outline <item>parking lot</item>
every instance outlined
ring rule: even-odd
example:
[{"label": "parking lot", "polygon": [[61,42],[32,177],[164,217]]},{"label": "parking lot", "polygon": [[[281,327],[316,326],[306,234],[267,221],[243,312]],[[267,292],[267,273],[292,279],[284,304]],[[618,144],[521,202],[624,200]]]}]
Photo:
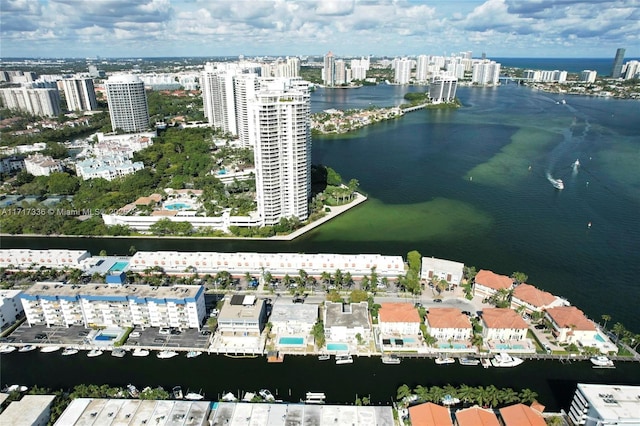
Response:
[{"label": "parking lot", "polygon": [[79,326],[63,327],[47,327],[43,325],[36,325],[31,327],[25,323],[12,332],[10,336],[4,338],[7,343],[42,344],[52,344],[64,346],[76,346],[90,344],[92,338],[97,331]]},{"label": "parking lot", "polygon": [[209,341],[211,336],[208,330],[199,331],[195,329],[184,329],[180,331],[174,329],[173,333],[167,329],[167,334],[161,334],[159,327],[151,327],[143,329],[136,326],[125,343],[125,346],[135,346],[153,348],[161,348],[165,347],[169,348],[202,349],[206,349],[209,345]]}]

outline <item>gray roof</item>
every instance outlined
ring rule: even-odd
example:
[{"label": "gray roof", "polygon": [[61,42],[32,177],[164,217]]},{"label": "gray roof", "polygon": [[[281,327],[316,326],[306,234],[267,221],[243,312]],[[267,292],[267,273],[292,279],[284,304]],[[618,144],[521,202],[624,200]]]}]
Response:
[{"label": "gray roof", "polygon": [[369,320],[368,303],[365,302],[346,304],[330,302],[325,302],[325,316],[324,327],[329,328],[339,326],[350,328],[354,328],[359,327],[368,328],[370,327]]},{"label": "gray roof", "polygon": [[273,307],[269,321],[273,323],[279,322],[284,323],[291,321],[315,324],[318,318],[318,310],[319,306],[315,304],[301,304],[279,303],[275,303]]}]

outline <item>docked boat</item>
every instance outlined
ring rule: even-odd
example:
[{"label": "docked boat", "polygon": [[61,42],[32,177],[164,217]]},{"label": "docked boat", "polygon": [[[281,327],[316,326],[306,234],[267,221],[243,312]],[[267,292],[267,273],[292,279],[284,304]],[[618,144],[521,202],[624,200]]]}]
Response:
[{"label": "docked boat", "polygon": [[137,357],[145,357],[149,355],[150,354],[149,350],[138,348],[137,348],[132,352],[132,356]]},{"label": "docked boat", "polygon": [[237,399],[235,395],[231,392],[227,392],[229,393],[224,394],[221,399],[224,402],[233,402],[237,401]]},{"label": "docked boat", "polygon": [[187,358],[194,358],[199,356],[203,353],[200,351],[188,351],[186,355]]},{"label": "docked boat", "polygon": [[18,352],[27,352],[32,351],[38,348],[35,347],[37,346],[31,345],[25,345],[18,349]]},{"label": "docked boat", "polygon": [[386,355],[382,356],[382,363],[385,364],[396,365],[401,363],[401,358],[394,354],[390,354],[392,355]]},{"label": "docked boat", "polygon": [[451,364],[455,363],[455,359],[453,358],[442,355],[435,359],[435,363],[439,365]]},{"label": "docked boat", "polygon": [[128,384],[127,386],[127,390],[129,394],[132,398],[138,398],[140,393],[137,388],[133,385],[132,384]]},{"label": "docked boat", "polygon": [[274,401],[275,399],[275,398],[269,390],[265,389],[261,389],[258,393],[265,401]]},{"label": "docked boat", "polygon": [[14,385],[7,386],[6,388],[2,389],[3,394],[4,393],[17,392],[25,392],[29,389],[28,388],[27,386],[14,384]]},{"label": "docked boat", "polygon": [[204,400],[204,395],[194,392],[188,392],[184,397],[184,399],[194,401]]},{"label": "docked boat", "polygon": [[463,357],[459,359],[459,363],[462,365],[469,366],[476,366],[480,364],[480,360],[476,358],[470,357]]},{"label": "docked boat", "polygon": [[14,346],[8,345],[4,345],[0,346],[0,354],[8,354],[18,349]]},{"label": "docked boat", "polygon": [[158,351],[157,358],[162,359],[167,359],[172,358],[178,355],[178,352],[168,350],[164,350],[159,352]]},{"label": "docked boat", "polygon": [[495,357],[491,360],[491,364],[495,367],[514,367],[519,365],[523,363],[523,360],[517,357],[513,357],[508,354],[503,352],[495,355]]},{"label": "docked boat", "polygon": [[172,395],[174,399],[176,399],[180,400],[184,398],[182,390],[180,386],[175,386],[172,390]]},{"label": "docked boat", "polygon": [[99,349],[93,349],[87,353],[87,357],[97,357],[103,354],[103,351]]},{"label": "docked boat", "polygon": [[353,359],[351,355],[349,354],[345,354],[347,355],[336,355],[335,359],[337,365],[346,364],[351,364],[353,363]]},{"label": "docked boat", "polygon": [[119,358],[123,358],[126,354],[126,350],[125,350],[121,348],[116,348],[111,351],[111,356]]},{"label": "docked boat", "polygon": [[318,392],[307,392],[306,394],[306,398],[303,403],[310,404],[324,404],[325,402],[326,397],[324,393]]},{"label": "docked boat", "polygon": [[318,356],[318,360],[322,361],[329,360],[331,358],[330,354],[322,354]]},{"label": "docked boat", "polygon": [[481,363],[483,367],[483,368],[487,368],[491,367],[491,360],[488,358],[483,358],[481,359]]},{"label": "docked boat", "polygon": [[65,348],[61,354],[63,356],[68,356],[76,354],[79,352],[78,349],[70,347],[69,348]]},{"label": "docked boat", "polygon": [[592,363],[594,368],[615,368],[613,361],[608,358],[609,357],[603,356],[596,356],[590,358],[591,363]]},{"label": "docked boat", "polygon": [[40,349],[40,352],[45,353],[50,353],[55,352],[61,349],[61,347],[59,346],[45,346]]}]

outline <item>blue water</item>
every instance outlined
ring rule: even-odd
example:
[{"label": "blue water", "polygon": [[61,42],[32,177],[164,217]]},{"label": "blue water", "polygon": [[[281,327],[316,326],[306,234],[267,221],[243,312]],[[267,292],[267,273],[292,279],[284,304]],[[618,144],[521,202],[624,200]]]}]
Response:
[{"label": "blue water", "polygon": [[348,349],[348,345],[343,343],[331,343],[327,344],[327,350],[332,351],[347,351]]},{"label": "blue water", "polygon": [[101,334],[95,337],[96,342],[97,341],[110,341],[115,340],[115,339],[117,336],[102,334]]},{"label": "blue water", "polygon": [[[584,70],[593,70],[597,71],[598,76],[607,76],[611,74],[615,52],[613,50],[611,58],[490,58],[500,63],[504,67],[512,67],[537,70],[563,70],[572,73],[578,73]],[[636,58],[625,58],[623,64],[630,60],[639,60]]]},{"label": "blue water", "polygon": [[514,345],[500,343],[498,344],[496,344],[496,349],[506,350],[513,349],[519,349],[517,350],[525,349],[525,347],[523,345],[519,344],[512,344]]},{"label": "blue water", "polygon": [[605,343],[606,341],[600,334],[596,334],[595,336],[595,340],[599,341],[600,342]]},{"label": "blue water", "polygon": [[187,204],[183,203],[171,203],[173,204],[168,204],[164,206],[165,209],[170,210],[183,210],[191,208],[191,206]]},{"label": "blue water", "polygon": [[123,271],[129,264],[129,262],[124,261],[122,262],[116,262],[109,270],[109,272]]},{"label": "blue water", "polygon": [[304,338],[300,337],[281,337],[279,340],[279,344],[284,345],[303,345],[304,343]]},{"label": "blue water", "polygon": [[465,349],[467,346],[465,344],[457,343],[451,343],[453,344],[445,343],[440,343],[439,346],[439,348],[444,349],[452,349],[450,348],[457,349]]},{"label": "blue water", "polygon": [[406,343],[415,343],[416,341],[416,339],[412,338],[403,338],[402,340]]}]

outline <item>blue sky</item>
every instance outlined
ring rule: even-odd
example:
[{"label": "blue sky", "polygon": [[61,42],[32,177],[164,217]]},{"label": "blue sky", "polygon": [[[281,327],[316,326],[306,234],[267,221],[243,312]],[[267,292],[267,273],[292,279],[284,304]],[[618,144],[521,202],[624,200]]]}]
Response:
[{"label": "blue sky", "polygon": [[439,55],[471,50],[476,58],[483,52],[492,57],[613,57],[617,47],[626,47],[628,57],[640,57],[640,0],[296,0],[0,0],[0,57],[126,57],[260,55],[321,55],[330,50],[339,56],[362,55],[392,56],[426,54]]}]

